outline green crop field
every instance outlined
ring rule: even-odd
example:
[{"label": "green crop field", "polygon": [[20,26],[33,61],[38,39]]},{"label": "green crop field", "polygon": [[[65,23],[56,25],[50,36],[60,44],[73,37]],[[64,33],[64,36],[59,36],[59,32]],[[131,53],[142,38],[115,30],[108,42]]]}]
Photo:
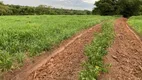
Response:
[{"label": "green crop field", "polygon": [[140,33],[141,36],[142,34],[142,16],[135,16],[131,17],[128,21],[129,25],[132,26],[133,30],[134,29],[139,33]]},{"label": "green crop field", "polygon": [[[101,16],[63,16],[65,15],[59,16],[55,15],[57,16],[41,15],[43,16],[1,16],[0,19],[0,69],[3,71],[5,71],[12,68],[15,68],[15,64],[16,62],[16,67],[19,63],[21,64],[26,56],[32,56],[39,55],[42,51],[46,51],[50,50],[53,46],[54,45],[58,45],[61,41],[70,37],[81,30],[94,26],[94,25],[106,20],[114,18],[115,17],[105,16],[107,17]],[[24,54],[27,53],[29,54]]]}]

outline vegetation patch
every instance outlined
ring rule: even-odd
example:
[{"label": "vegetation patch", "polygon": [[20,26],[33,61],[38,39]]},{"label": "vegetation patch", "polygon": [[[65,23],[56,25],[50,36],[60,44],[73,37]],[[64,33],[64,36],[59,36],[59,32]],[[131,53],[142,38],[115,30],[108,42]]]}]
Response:
[{"label": "vegetation patch", "polygon": [[114,38],[113,22],[114,21],[107,21],[109,22],[105,22],[102,26],[102,32],[100,33],[95,34],[95,37],[92,43],[86,47],[85,52],[85,53],[88,58],[88,60],[83,64],[85,65],[83,65],[85,69],[80,72],[80,80],[97,80],[98,75],[99,77],[100,72],[105,72],[107,71],[106,68],[107,65],[103,64],[103,56],[107,54],[107,49],[111,44]]},{"label": "vegetation patch", "polygon": [[2,71],[6,71],[10,69],[15,67],[15,61],[16,63],[16,67],[18,62],[19,65],[19,63],[22,64],[24,59],[25,59],[25,56],[31,56],[40,55],[41,52],[50,50],[54,45],[58,45],[61,41],[70,37],[81,30],[88,28],[105,20],[113,18],[113,17],[106,16],[108,17],[98,16],[63,16],[65,15],[59,16],[48,16],[46,15],[42,16],[1,16],[0,19],[0,56],[0,69],[2,69]]},{"label": "vegetation patch", "polygon": [[136,30],[141,36],[142,34],[142,22],[141,24],[142,20],[142,16],[134,16],[130,18],[129,17],[128,23],[131,25],[129,26],[133,26],[131,27]]}]

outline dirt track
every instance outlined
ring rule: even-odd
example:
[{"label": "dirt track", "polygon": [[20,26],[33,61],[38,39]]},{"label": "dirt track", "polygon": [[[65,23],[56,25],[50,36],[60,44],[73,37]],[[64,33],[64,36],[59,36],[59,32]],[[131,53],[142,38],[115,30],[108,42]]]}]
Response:
[{"label": "dirt track", "polygon": [[99,80],[142,80],[142,43],[139,37],[128,27],[126,23],[126,19],[122,18],[115,20],[115,33],[116,35],[114,43],[110,49],[109,47],[109,51],[108,55],[106,55],[104,59],[105,63],[113,65],[107,70],[110,72],[101,75],[99,78]]},{"label": "dirt track", "polygon": [[[79,73],[81,69],[82,71],[82,66],[81,64],[86,58],[84,54],[84,49],[85,45],[90,43],[93,40],[94,36],[94,32],[99,32],[100,30],[100,24],[89,29],[85,30],[74,36],[68,40],[63,41],[63,43],[61,43],[61,45],[57,50],[53,51],[53,52],[50,56],[46,57],[47,56],[41,56],[43,57],[39,58],[41,61],[38,60],[34,62],[36,63],[32,65],[32,64],[27,66],[23,68],[19,71],[14,72],[9,74],[9,73],[4,76],[4,80],[78,80],[79,76]],[[45,59],[42,59],[43,58]]]}]

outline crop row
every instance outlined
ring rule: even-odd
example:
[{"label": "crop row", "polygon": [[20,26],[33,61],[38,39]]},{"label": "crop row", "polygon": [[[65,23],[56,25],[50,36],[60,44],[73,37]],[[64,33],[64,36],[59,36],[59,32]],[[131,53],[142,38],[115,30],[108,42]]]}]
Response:
[{"label": "crop row", "polygon": [[85,54],[88,58],[88,59],[83,65],[85,69],[80,72],[80,80],[97,80],[97,78],[101,72],[105,72],[108,70],[106,69],[108,65],[105,65],[103,62],[103,56],[107,54],[107,49],[112,43],[114,38],[113,21],[112,19],[111,21],[109,21],[105,22],[102,26],[102,32],[100,33],[95,34],[95,38],[94,39],[90,45],[86,46],[85,50]]}]

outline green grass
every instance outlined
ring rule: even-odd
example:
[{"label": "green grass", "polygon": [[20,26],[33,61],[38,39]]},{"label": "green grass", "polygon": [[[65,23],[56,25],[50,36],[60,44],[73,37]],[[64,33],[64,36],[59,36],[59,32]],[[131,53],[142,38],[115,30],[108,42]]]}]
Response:
[{"label": "green grass", "polygon": [[[26,56],[31,56],[40,55],[41,52],[50,50],[54,45],[58,45],[61,41],[70,37],[81,30],[88,28],[92,26],[105,20],[111,19],[114,18],[109,16],[103,17],[105,16],[73,16],[67,15],[69,16],[59,15],[53,16],[47,15],[44,15],[40,16],[0,16],[0,70],[2,71],[6,71],[10,69],[15,67],[15,62],[17,67],[17,63],[20,64],[22,63],[25,57]],[[25,55],[25,53],[29,53],[27,54]]]},{"label": "green grass", "polygon": [[107,71],[106,67],[108,66],[104,64],[103,61],[103,56],[107,54],[107,49],[111,44],[113,40],[114,36],[113,23],[113,21],[107,21],[109,22],[105,22],[102,26],[102,32],[100,33],[95,34],[95,37],[92,43],[86,47],[85,52],[86,56],[88,56],[88,60],[83,64],[85,65],[83,65],[85,69],[80,72],[80,80],[97,80],[98,75],[99,77],[100,72],[105,72]]},{"label": "green grass", "polygon": [[132,28],[136,30],[141,36],[142,34],[142,16],[135,16],[131,17],[128,21],[128,23],[131,27],[132,25]]}]

